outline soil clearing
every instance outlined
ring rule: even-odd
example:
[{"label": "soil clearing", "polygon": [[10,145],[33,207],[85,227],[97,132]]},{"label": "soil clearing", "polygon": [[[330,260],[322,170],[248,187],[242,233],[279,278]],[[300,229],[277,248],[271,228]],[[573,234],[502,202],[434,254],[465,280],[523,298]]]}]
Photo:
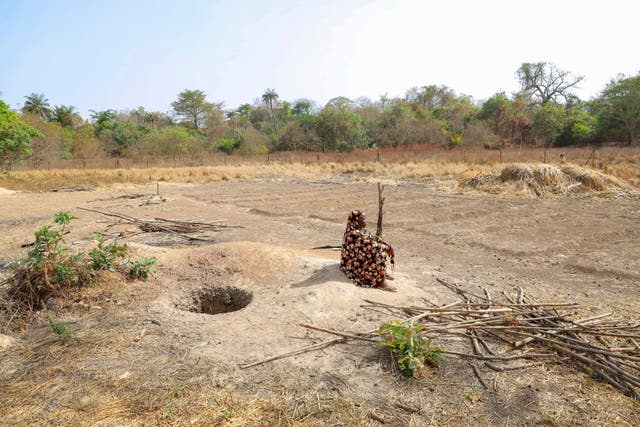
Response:
[{"label": "soil clearing", "polygon": [[161,233],[143,233],[124,240],[136,256],[158,256],[158,273],[146,282],[114,279],[79,291],[73,298],[51,301],[50,311],[76,333],[80,342],[61,343],[43,316],[20,331],[1,330],[16,341],[0,353],[0,418],[8,425],[185,425],[439,425],[640,425],[640,404],[568,365],[545,361],[529,368],[503,372],[483,371],[490,388],[483,389],[466,361],[448,357],[429,379],[409,380],[396,373],[386,350],[361,342],[347,342],[242,370],[239,366],[332,337],[297,326],[300,322],[346,332],[372,330],[392,317],[360,306],[365,299],[406,306],[425,298],[438,305],[453,302],[457,296],[436,282],[439,277],[475,292],[485,286],[495,294],[520,286],[538,301],[578,302],[598,313],[612,310],[620,320],[631,320],[640,312],[640,203],[637,197],[530,199],[437,191],[441,183],[385,183],[384,238],[396,247],[395,294],[356,287],[338,271],[339,251],[310,249],[325,245],[339,245],[349,211],[361,207],[369,212],[371,232],[378,203],[376,183],[260,182],[255,181],[183,185],[161,184],[162,203],[150,205],[117,196],[156,192],[156,185],[61,193],[0,192],[0,264],[22,256],[37,227],[48,224],[56,211],[69,210],[78,217],[65,240],[81,249],[110,222],[98,213],[77,210],[81,207],[110,210],[137,218],[218,221],[243,227],[203,233],[211,242],[187,240]]}]

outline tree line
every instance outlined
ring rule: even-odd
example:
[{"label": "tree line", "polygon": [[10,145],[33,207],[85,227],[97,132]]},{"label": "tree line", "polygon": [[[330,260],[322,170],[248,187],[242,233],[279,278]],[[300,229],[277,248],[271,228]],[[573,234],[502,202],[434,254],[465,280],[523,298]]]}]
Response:
[{"label": "tree line", "polygon": [[74,106],[64,105],[51,106],[45,94],[33,93],[27,96],[20,112],[14,112],[0,99],[0,161],[5,168],[28,157],[36,163],[46,160],[111,157],[148,157],[194,155],[210,152],[257,154],[279,150],[296,151],[344,151],[406,145],[429,144],[450,148],[463,145],[499,149],[513,145],[557,146],[610,143],[637,145],[640,128],[640,74],[633,76],[618,75],[592,100],[581,100],[573,93],[583,77],[561,69],[549,62],[523,63],[516,73],[521,89],[512,95],[501,91],[480,103],[441,84],[410,88],[403,97],[390,98],[385,95],[378,99],[335,97],[321,107],[311,99],[282,100],[274,89],[268,89],[251,104],[245,103],[234,109],[225,109],[222,103],[210,102],[203,90],[184,90],[171,105],[170,112],[147,111],[142,106],[129,111],[91,110],[87,119],[80,116]]}]

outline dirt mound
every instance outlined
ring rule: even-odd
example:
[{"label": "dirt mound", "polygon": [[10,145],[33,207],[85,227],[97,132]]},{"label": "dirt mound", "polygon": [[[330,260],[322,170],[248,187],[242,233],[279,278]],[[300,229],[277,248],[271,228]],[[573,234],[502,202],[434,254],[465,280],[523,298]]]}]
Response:
[{"label": "dirt mound", "polygon": [[473,177],[463,176],[460,181],[461,185],[493,194],[502,194],[506,193],[519,194],[531,197],[562,196],[568,196],[589,193],[625,193],[632,190],[631,186],[622,180],[595,170],[569,164],[560,165],[538,164],[512,164],[507,166],[498,174],[477,174]]}]

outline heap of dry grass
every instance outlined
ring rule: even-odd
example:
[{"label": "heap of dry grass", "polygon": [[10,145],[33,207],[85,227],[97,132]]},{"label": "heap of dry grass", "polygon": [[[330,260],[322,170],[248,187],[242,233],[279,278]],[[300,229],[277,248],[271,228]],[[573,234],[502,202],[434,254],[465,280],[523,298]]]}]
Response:
[{"label": "heap of dry grass", "polygon": [[518,194],[533,197],[539,197],[609,192],[627,192],[633,190],[629,184],[618,178],[592,169],[570,164],[553,165],[549,164],[527,164],[518,163],[507,165],[498,173],[487,173],[476,172],[472,174],[467,173],[460,176],[461,185],[494,194]]}]

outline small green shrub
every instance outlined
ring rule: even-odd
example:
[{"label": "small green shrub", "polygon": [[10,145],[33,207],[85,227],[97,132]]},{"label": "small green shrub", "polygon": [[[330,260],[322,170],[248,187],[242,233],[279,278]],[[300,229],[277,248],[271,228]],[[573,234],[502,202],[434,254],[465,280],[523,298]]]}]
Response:
[{"label": "small green shrub", "polygon": [[156,264],[157,260],[155,257],[148,258],[144,256],[140,261],[126,260],[124,261],[124,265],[129,268],[129,276],[134,279],[146,279],[151,274],[155,273],[155,269],[152,267]]},{"label": "small green shrub", "polygon": [[[104,235],[96,234],[94,238],[98,245],[87,254],[80,252],[69,254],[70,250],[63,238],[69,232],[65,229],[71,221],[77,218],[64,211],[54,214],[54,224],[45,226],[36,231],[32,250],[23,258],[4,264],[13,270],[13,274],[8,278],[0,282],[0,286],[8,283],[10,287],[9,294],[11,298],[7,300],[0,299],[0,311],[21,313],[25,314],[43,308],[48,299],[70,288],[92,283],[97,276],[94,270],[117,271],[124,272],[124,267],[128,268],[130,278],[145,279],[154,272],[153,267],[156,263],[157,259],[144,257],[140,260],[128,260],[120,263],[127,251],[127,245],[118,245],[116,241],[105,243]],[[54,321],[47,313],[51,327],[62,337],[66,337],[65,326]]]},{"label": "small green shrub", "polygon": [[126,244],[124,245],[117,245],[115,240],[112,242],[105,245],[105,239],[101,234],[97,233],[94,238],[98,243],[97,247],[92,249],[89,253],[90,258],[89,265],[93,270],[98,270],[115,271],[115,264],[118,258],[124,258],[127,248]]},{"label": "small green shrub", "polygon": [[424,330],[424,326],[411,324],[406,325],[398,320],[383,324],[377,332],[382,336],[383,340],[380,344],[390,349],[394,356],[399,369],[406,375],[416,378],[422,377],[431,373],[427,366],[437,367],[442,359],[442,349],[432,346],[431,340],[420,334]]},{"label": "small green shrub", "polygon": [[77,218],[62,210],[54,215],[54,225],[43,226],[35,232],[35,240],[32,250],[28,252],[27,257],[15,261],[10,264],[14,271],[14,275],[8,280],[17,290],[16,294],[22,303],[33,309],[40,308],[42,302],[46,302],[48,298],[62,288],[76,285],[89,277],[81,262],[84,256],[82,252],[70,255],[63,236],[67,234],[66,227],[72,220]]},{"label": "small green shrub", "polygon": [[218,146],[218,150],[228,154],[232,153],[239,148],[242,142],[242,138],[222,138]]},{"label": "small green shrub", "polygon": [[74,332],[63,322],[59,322],[54,319],[49,312],[45,304],[43,304],[43,309],[45,310],[49,324],[51,325],[53,331],[57,334],[61,341],[66,342],[73,340],[77,343],[80,341]]}]

